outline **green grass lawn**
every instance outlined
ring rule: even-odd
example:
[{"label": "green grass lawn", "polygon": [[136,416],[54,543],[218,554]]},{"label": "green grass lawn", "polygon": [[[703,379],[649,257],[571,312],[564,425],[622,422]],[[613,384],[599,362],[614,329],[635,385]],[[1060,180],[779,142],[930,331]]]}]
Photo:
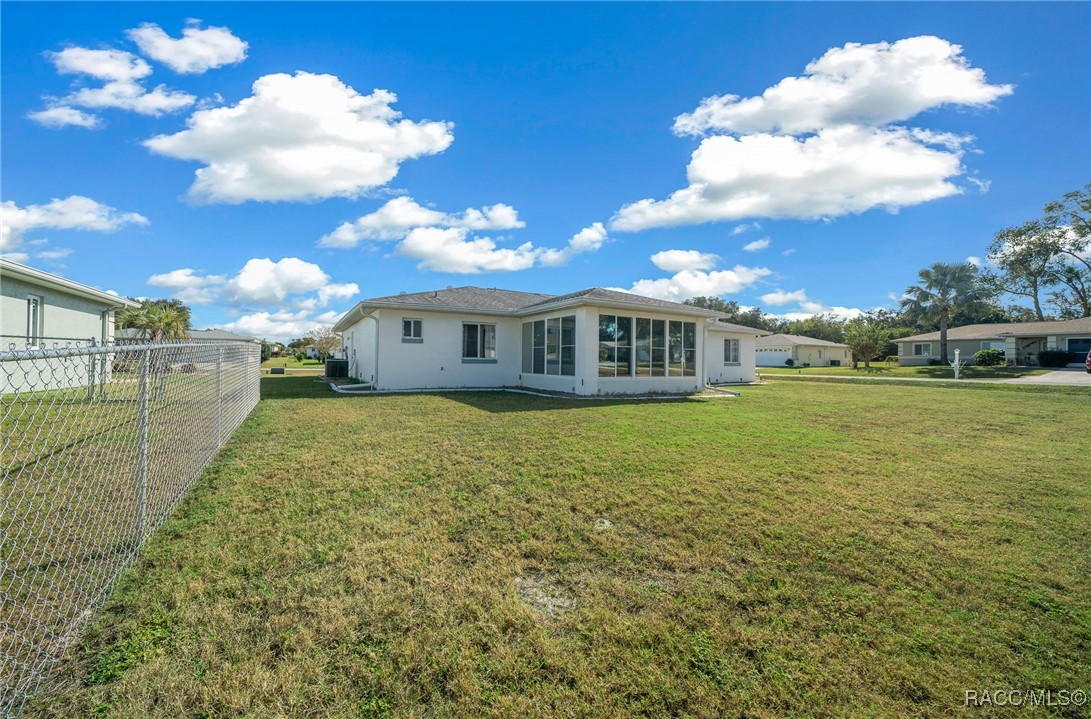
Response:
[{"label": "green grass lawn", "polygon": [[[1090,392],[1077,388],[781,383],[743,389],[740,398],[645,402],[588,402],[497,393],[339,397],[309,377],[263,379],[264,399],[119,586],[73,657],[28,707],[27,717],[636,717],[903,717],[992,716],[963,706],[964,688],[1091,689],[1091,485],[1088,481]],[[1071,706],[1031,712],[1035,716],[1087,716]]]},{"label": "green grass lawn", "polygon": [[[950,365],[938,366],[901,366],[884,363],[873,363],[870,369],[866,369],[862,364],[854,370],[851,366],[837,367],[757,367],[758,374],[809,374],[866,377],[887,377],[898,378],[903,377],[945,379],[953,379],[953,370]],[[960,379],[1002,379],[1038,375],[1052,371],[1046,368],[1030,367],[989,367],[965,366],[960,369]]]},{"label": "green grass lawn", "polygon": [[284,367],[290,369],[324,369],[324,362],[314,359],[308,359],[298,360],[294,357],[283,357],[281,358],[272,358],[261,363],[261,367],[264,369],[275,367]]}]

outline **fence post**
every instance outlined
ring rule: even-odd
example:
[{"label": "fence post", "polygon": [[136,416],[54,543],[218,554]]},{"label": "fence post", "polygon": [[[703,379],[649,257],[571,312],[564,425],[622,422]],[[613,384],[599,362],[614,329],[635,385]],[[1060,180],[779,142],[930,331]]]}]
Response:
[{"label": "fence post", "polygon": [[217,406],[217,436],[216,448],[219,449],[223,444],[223,428],[222,417],[223,413],[222,400],[223,353],[224,349],[222,345],[218,349],[216,384]]},{"label": "fence post", "polygon": [[148,480],[149,418],[148,397],[149,391],[148,374],[152,349],[143,349],[139,375],[138,460],[136,511],[136,547],[140,546],[143,540],[146,517],[146,511]]}]

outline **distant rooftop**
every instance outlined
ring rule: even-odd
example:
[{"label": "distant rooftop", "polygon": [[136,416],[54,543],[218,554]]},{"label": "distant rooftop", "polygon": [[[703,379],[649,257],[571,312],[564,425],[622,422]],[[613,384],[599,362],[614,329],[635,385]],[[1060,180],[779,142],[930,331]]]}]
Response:
[{"label": "distant rooftop", "polygon": [[[1041,336],[1057,333],[1091,333],[1091,317],[1069,320],[1033,322],[978,324],[949,328],[947,334],[947,340],[997,340],[1007,336]],[[896,339],[896,342],[938,341],[941,335],[937,330],[932,332]]]},{"label": "distant rooftop", "polygon": [[757,346],[761,347],[766,346],[781,346],[787,344],[793,345],[814,346],[847,347],[847,345],[810,337],[778,333],[760,337],[757,341]]}]

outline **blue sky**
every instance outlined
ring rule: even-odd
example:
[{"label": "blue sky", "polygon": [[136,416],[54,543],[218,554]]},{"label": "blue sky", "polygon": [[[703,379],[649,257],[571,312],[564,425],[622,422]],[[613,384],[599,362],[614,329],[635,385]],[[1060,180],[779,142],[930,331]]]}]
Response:
[{"label": "blue sky", "polygon": [[2,3],[2,189],[5,255],[43,269],[130,296],[178,296],[193,303],[196,327],[222,326],[269,337],[288,337],[338,316],[360,298],[465,284],[561,293],[589,286],[618,287],[674,299],[711,293],[788,316],[889,306],[924,265],[981,256],[995,231],[1036,216],[1044,203],[1091,180],[1091,65],[1088,4],[568,4]]}]

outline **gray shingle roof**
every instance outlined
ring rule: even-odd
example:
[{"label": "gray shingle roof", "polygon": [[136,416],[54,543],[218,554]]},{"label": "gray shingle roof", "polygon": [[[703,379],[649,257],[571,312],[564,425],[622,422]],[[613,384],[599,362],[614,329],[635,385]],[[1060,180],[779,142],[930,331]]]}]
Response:
[{"label": "gray shingle roof", "polygon": [[547,310],[554,305],[563,305],[572,301],[617,303],[704,316],[716,316],[716,312],[678,303],[602,288],[590,288],[559,296],[544,294],[468,286],[433,291],[410,293],[367,299],[362,302],[362,306],[401,306],[440,311],[451,310],[495,311],[499,313],[513,313],[524,314]]},{"label": "gray shingle roof", "polygon": [[786,334],[774,334],[761,337],[757,340],[757,346],[780,346],[786,344],[808,346],[820,346],[847,347],[847,345],[809,337]]},{"label": "gray shingle roof", "polygon": [[719,320],[709,326],[710,330],[715,331],[730,332],[747,333],[761,336],[770,335],[768,331],[763,330],[726,322]]},{"label": "gray shingle roof", "polygon": [[372,298],[363,301],[363,305],[395,305],[433,308],[437,310],[452,309],[495,310],[502,312],[511,312],[554,296],[546,294],[467,286],[453,288]]},{"label": "gray shingle roof", "polygon": [[550,305],[563,303],[573,300],[584,300],[591,304],[597,301],[613,303],[619,303],[683,313],[710,316],[716,316],[717,312],[679,303],[648,297],[620,291],[601,288],[590,288],[563,295],[549,298],[523,308],[524,311],[535,311],[547,309]]},{"label": "gray shingle roof", "polygon": [[[947,340],[998,340],[1005,336],[1041,336],[1058,333],[1091,333],[1091,318],[1079,318],[1074,320],[1013,323],[979,324],[948,328]],[[939,341],[940,337],[939,330],[918,335],[896,339],[895,342]]]}]

